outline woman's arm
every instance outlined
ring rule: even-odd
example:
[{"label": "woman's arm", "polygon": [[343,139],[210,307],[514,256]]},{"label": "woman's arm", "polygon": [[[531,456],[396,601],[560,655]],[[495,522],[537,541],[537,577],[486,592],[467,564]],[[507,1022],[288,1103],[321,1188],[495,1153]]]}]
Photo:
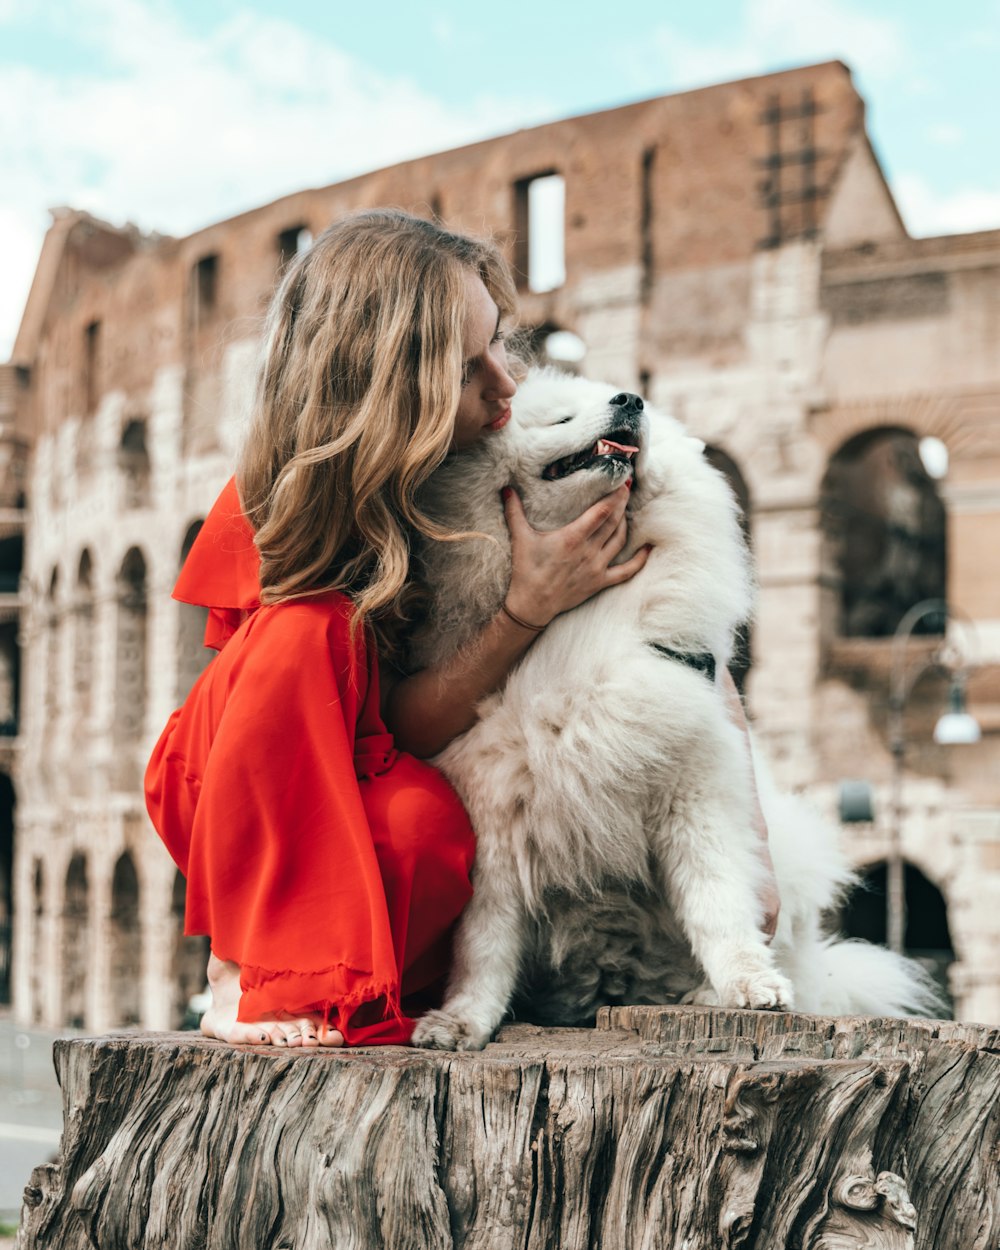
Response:
[{"label": "woman's arm", "polygon": [[760,897],[764,908],[763,930],[769,941],[773,937],[776,930],[780,908],[780,900],[775,873],[768,843],[768,830],[757,792],[753,769],[748,727],[741,699],[728,669],[725,669],[723,685],[731,718],[742,731],[746,741],[746,748],[751,760],[751,776],[754,781],[754,826],[761,844],[760,853],[766,867],[768,876]]},{"label": "woman's arm", "polygon": [[[630,497],[626,485],[599,501],[568,526],[551,532],[536,532],[528,523],[519,498],[512,491],[504,501],[512,548],[512,576],[505,602],[511,614],[532,626],[546,626],[556,615],[580,604],[601,590],[628,580],[642,568],[649,554],[645,548],[620,565],[610,566],[626,540],[625,510]],[[476,703],[498,687],[540,631],[519,624],[501,609],[468,644],[443,662],[398,680],[384,695],[385,720],[401,748],[421,758],[432,756],[474,723]]]}]

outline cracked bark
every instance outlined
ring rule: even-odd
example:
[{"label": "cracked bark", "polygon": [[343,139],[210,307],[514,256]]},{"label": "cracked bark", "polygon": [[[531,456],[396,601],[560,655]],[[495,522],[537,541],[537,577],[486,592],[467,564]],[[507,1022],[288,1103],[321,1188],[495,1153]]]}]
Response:
[{"label": "cracked bark", "polygon": [[27,1191],[18,1245],[23,1250],[204,1250],[452,1250],[692,1250],[696,1247],[921,1250],[992,1250],[1000,1241],[1000,1030],[943,1022],[842,1019],[681,1007],[625,1007],[602,1010],[596,1029],[544,1029],[512,1024],[482,1054],[445,1055],[394,1048],[322,1052],[236,1050],[191,1034],[130,1034],[57,1043],[56,1061],[64,1096],[65,1126],[59,1158],[35,1171]]}]

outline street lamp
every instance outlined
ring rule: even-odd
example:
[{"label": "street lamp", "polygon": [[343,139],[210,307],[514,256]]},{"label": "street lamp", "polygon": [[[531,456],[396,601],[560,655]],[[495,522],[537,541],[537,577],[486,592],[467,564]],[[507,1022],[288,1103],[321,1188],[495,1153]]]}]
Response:
[{"label": "street lamp", "polygon": [[941,716],[935,726],[933,737],[939,745],[967,745],[977,743],[981,737],[981,729],[978,722],[965,708],[965,680],[964,673],[953,673],[949,690],[949,711]]},{"label": "street lamp", "polygon": [[[904,860],[902,846],[902,791],[905,748],[903,713],[906,701],[920,677],[931,668],[943,668],[950,672],[949,709],[935,724],[934,741],[942,745],[963,745],[978,742],[981,735],[980,725],[965,709],[965,668],[955,663],[955,655],[949,656],[947,637],[948,621],[955,613],[944,600],[932,599],[917,603],[905,613],[896,629],[892,643],[889,705],[890,713],[890,743],[893,760],[891,841],[887,864],[887,936],[890,949],[902,954],[904,943],[905,918]],[[906,672],[906,646],[917,624],[929,616],[937,616],[943,620],[942,642],[927,660],[914,670]]]}]

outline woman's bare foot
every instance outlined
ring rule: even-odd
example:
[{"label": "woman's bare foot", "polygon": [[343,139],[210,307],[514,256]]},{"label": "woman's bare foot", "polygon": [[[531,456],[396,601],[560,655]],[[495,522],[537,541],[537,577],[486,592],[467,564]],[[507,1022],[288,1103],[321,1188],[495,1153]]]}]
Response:
[{"label": "woman's bare foot", "polygon": [[212,953],[208,961],[207,976],[213,1002],[202,1017],[200,1028],[205,1035],[231,1044],[280,1046],[313,1048],[320,1046],[339,1047],[345,1043],[342,1034],[328,1025],[321,1017],[310,1015],[294,1017],[286,1013],[276,1017],[252,1022],[238,1021],[237,1014],[241,993],[239,964],[220,960]]}]

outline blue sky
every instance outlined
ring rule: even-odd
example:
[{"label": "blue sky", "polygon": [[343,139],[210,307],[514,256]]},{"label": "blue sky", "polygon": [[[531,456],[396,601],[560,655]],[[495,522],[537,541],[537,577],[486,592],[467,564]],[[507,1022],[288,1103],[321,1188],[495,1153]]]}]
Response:
[{"label": "blue sky", "polygon": [[52,205],[69,204],[116,221],[179,235],[302,186],[320,185],[405,158],[533,124],[687,88],[835,57],[847,61],[868,104],[868,128],[910,231],[920,235],[1000,226],[1000,164],[996,132],[1000,117],[1000,0],[908,0],[620,0],[605,6],[519,0],[475,8],[459,0],[277,3],[256,0],[0,0],[0,360],[9,352]]}]

